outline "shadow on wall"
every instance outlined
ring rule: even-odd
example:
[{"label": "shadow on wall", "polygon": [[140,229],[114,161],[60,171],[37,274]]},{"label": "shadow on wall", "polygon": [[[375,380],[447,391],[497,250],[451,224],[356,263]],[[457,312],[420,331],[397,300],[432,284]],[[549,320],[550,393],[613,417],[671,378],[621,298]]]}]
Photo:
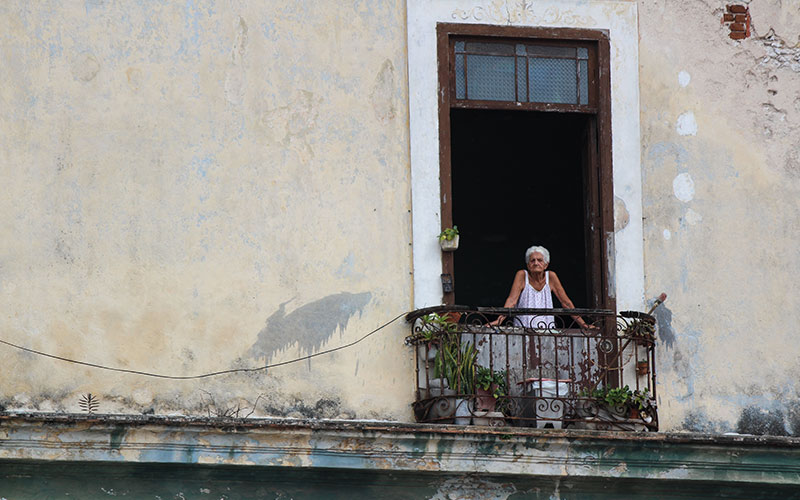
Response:
[{"label": "shadow on wall", "polygon": [[660,338],[665,346],[670,349],[673,348],[676,336],[671,324],[672,316],[672,311],[662,304],[652,312],[656,319],[656,323],[658,328],[658,338]]},{"label": "shadow on wall", "polygon": [[297,342],[301,350],[307,353],[315,352],[338,330],[343,330],[353,315],[360,314],[371,299],[371,293],[367,292],[355,294],[345,292],[325,297],[299,307],[287,315],[284,308],[292,299],[281,304],[276,312],[267,319],[265,327],[258,333],[258,338],[247,354],[257,359],[264,358],[267,363],[278,352]]}]

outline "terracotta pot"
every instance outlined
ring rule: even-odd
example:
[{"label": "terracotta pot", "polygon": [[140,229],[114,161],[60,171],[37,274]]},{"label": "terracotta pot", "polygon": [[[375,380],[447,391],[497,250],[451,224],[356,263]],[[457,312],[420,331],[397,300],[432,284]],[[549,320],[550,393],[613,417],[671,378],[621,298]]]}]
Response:
[{"label": "terracotta pot", "polygon": [[497,400],[493,397],[493,392],[496,388],[496,384],[493,384],[488,391],[480,388],[476,388],[476,410],[481,410],[485,411],[494,412],[496,407]]}]

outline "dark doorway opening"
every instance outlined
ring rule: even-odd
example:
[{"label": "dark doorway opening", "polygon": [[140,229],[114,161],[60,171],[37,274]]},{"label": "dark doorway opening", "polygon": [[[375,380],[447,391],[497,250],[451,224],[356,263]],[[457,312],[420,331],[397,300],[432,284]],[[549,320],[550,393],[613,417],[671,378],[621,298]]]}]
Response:
[{"label": "dark doorway opening", "polygon": [[587,128],[595,117],[583,114],[526,111],[450,109],[452,206],[453,222],[459,227],[461,246],[454,254],[455,304],[484,306],[502,306],[517,270],[524,268],[524,252],[530,246],[535,244],[549,248],[551,255],[550,269],[556,272],[576,307],[592,307],[588,299],[593,293],[588,258],[592,253],[587,246],[586,194],[588,190]]}]

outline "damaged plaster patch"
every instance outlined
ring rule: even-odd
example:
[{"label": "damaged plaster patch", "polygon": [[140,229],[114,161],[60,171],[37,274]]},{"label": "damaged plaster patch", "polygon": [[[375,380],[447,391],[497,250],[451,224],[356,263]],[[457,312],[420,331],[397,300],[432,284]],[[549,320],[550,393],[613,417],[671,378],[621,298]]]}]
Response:
[{"label": "damaged plaster patch", "polygon": [[100,70],[100,65],[94,55],[84,53],[77,56],[73,62],[72,67],[73,78],[87,82],[92,80]]},{"label": "damaged plaster patch", "polygon": [[693,210],[690,207],[686,212],[685,219],[689,225],[695,225],[702,221],[702,215]]},{"label": "damaged plaster patch", "polygon": [[139,68],[129,67],[126,71],[126,75],[128,84],[132,91],[136,92],[140,89],[142,81],[142,72]]},{"label": "damaged plaster patch", "polygon": [[467,476],[461,476],[463,477],[451,478],[439,484],[437,492],[430,500],[460,500],[464,499],[481,500],[507,500],[509,496],[516,492],[516,487],[511,483],[498,483],[477,477]]},{"label": "damaged plaster patch", "polygon": [[630,219],[630,216],[625,203],[621,198],[615,196],[614,200],[615,232],[618,232],[625,228],[628,224]]},{"label": "damaged plaster patch", "polygon": [[800,43],[792,44],[788,43],[774,31],[771,27],[765,36],[758,38],[763,44],[765,49],[766,54],[761,63],[775,68],[788,68],[796,72],[800,72]]},{"label": "damaged plaster patch", "polygon": [[691,201],[693,199],[695,192],[695,188],[693,180],[689,173],[685,172],[676,176],[673,181],[673,190],[674,194],[680,201],[687,202]]},{"label": "damaged plaster patch", "polygon": [[317,351],[337,330],[343,331],[351,317],[357,313],[360,315],[373,296],[368,292],[356,294],[345,292],[331,295],[299,307],[287,315],[286,306],[291,300],[280,304],[279,309],[267,319],[265,327],[259,332],[255,343],[248,352],[250,356],[268,361],[273,357],[275,353],[297,343],[302,351],[309,353]]},{"label": "damaged plaster patch", "polygon": [[396,114],[396,107],[394,101],[395,84],[394,73],[394,67],[391,61],[386,58],[374,82],[370,95],[370,102],[372,106],[376,117],[381,123],[385,123],[393,119]]},{"label": "damaged plaster patch", "polygon": [[226,72],[225,87],[225,97],[228,102],[235,105],[243,103],[245,88],[245,70],[243,62],[246,51],[248,36],[248,28],[243,18],[239,17],[235,42],[231,54],[231,61]]},{"label": "damaged plaster patch", "polygon": [[784,436],[789,435],[785,428],[783,412],[779,409],[770,410],[751,406],[744,409],[741,414],[737,424],[737,432],[743,434],[763,435]]},{"label": "damaged plaster patch", "polygon": [[698,128],[693,112],[689,111],[680,115],[677,120],[676,127],[677,133],[682,136],[694,136],[697,134]]},{"label": "damaged plaster patch", "polygon": [[787,153],[785,161],[784,170],[789,176],[797,178],[800,177],[800,147],[795,147]]},{"label": "damaged plaster patch", "polygon": [[259,115],[259,124],[267,135],[268,140],[280,145],[286,150],[298,153],[301,161],[307,161],[313,158],[314,154],[309,137],[316,128],[316,121],[322,99],[311,92],[303,90],[296,90],[287,104],[278,108],[263,110]]},{"label": "damaged plaster patch", "polygon": [[678,75],[678,81],[680,86],[684,88],[687,87],[690,82],[691,78],[690,74],[688,72],[684,71],[680,71]]}]

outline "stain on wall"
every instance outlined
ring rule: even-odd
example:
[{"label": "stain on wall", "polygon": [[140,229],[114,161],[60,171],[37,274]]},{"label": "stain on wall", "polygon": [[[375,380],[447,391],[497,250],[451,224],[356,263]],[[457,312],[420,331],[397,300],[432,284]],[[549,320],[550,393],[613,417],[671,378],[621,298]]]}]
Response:
[{"label": "stain on wall", "polygon": [[646,296],[653,297],[664,291],[670,295],[668,304],[655,311],[659,324],[658,362],[660,428],[713,432],[794,433],[790,408],[798,396],[800,373],[792,330],[785,317],[800,309],[800,285],[791,277],[800,274],[800,256],[794,251],[800,216],[800,183],[792,171],[797,159],[795,138],[800,134],[800,105],[796,104],[800,78],[797,64],[800,23],[796,6],[774,0],[748,1],[753,36],[739,40],[730,39],[730,28],[720,22],[726,8],[698,1],[683,2],[678,12],[665,0],[639,1],[640,76],[644,236]]},{"label": "stain on wall", "polygon": [[[406,38],[404,2],[394,0],[347,4],[298,1],[226,5],[210,0],[183,2],[87,2],[85,8],[14,0],[0,3],[0,66],[4,67],[0,96],[5,110],[0,119],[0,173],[6,192],[0,199],[0,300],[9,313],[0,318],[4,339],[46,352],[103,365],[181,376],[257,366],[282,351],[281,360],[350,341],[408,309],[411,298],[409,155],[406,97]],[[407,329],[397,324],[353,348],[303,364],[203,381],[168,381],[104,372],[0,348],[0,364],[18,367],[0,389],[0,399],[10,410],[77,411],[80,394],[97,394],[103,412],[225,413],[239,405],[292,413],[297,399],[319,416],[333,413],[323,401],[338,401],[337,413],[373,418],[409,419],[413,368],[402,338]]]}]

